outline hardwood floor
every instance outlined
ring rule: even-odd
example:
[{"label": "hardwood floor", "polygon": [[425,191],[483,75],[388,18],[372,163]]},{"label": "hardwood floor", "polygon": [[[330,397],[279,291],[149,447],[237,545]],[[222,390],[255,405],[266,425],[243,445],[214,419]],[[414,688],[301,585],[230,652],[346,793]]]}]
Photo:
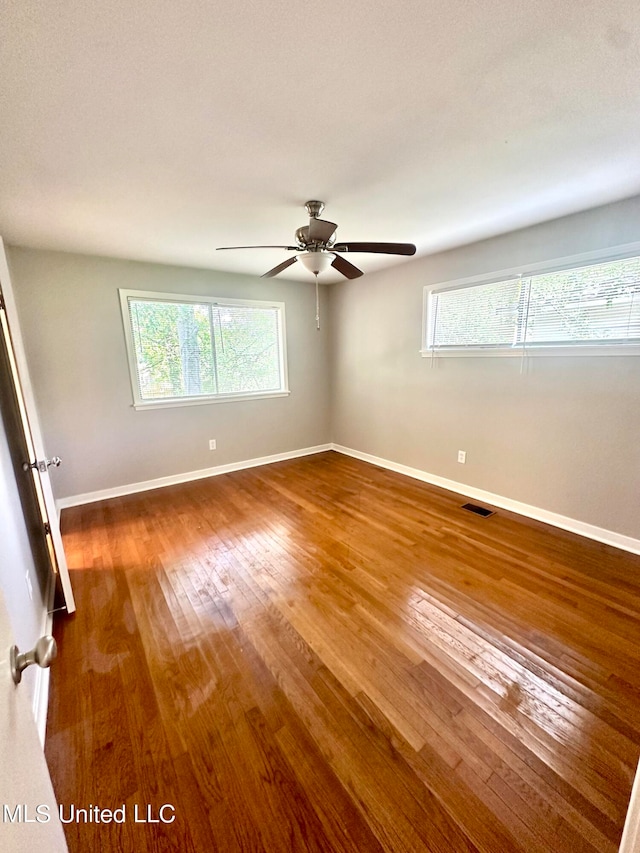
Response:
[{"label": "hardwood floor", "polygon": [[[60,654],[53,670],[46,752],[58,800],[65,807],[127,808],[125,824],[72,822],[65,825],[70,851],[266,851],[399,851],[606,853],[617,850],[640,747],[640,558],[501,511],[486,520],[459,509],[464,500],[449,493],[332,452],[67,510],[61,519],[79,612],[54,626]],[[175,807],[174,823],[135,823],[133,813],[156,818],[163,803]]]}]

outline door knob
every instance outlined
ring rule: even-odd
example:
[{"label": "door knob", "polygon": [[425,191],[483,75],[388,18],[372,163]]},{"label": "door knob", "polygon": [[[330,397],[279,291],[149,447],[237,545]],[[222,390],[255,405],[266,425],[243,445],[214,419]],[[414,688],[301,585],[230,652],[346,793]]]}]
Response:
[{"label": "door knob", "polygon": [[25,472],[29,471],[31,469],[37,469],[42,473],[46,473],[49,467],[59,467],[62,461],[59,456],[55,456],[50,459],[37,460],[32,463],[26,462],[23,463],[22,467]]},{"label": "door knob", "polygon": [[10,652],[10,662],[12,678],[15,684],[20,684],[23,670],[33,664],[37,664],[43,668],[48,668],[57,654],[57,645],[55,639],[49,635],[45,635],[38,640],[33,650],[24,653],[20,653],[17,645],[12,646]]}]

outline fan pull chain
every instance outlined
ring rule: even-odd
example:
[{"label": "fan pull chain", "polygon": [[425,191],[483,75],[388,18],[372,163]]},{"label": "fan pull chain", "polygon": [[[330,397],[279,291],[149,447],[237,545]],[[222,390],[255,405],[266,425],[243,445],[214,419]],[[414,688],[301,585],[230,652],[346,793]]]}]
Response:
[{"label": "fan pull chain", "polygon": [[319,331],[320,327],[320,313],[319,292],[318,273],[315,273],[315,285],[316,307],[316,327]]}]

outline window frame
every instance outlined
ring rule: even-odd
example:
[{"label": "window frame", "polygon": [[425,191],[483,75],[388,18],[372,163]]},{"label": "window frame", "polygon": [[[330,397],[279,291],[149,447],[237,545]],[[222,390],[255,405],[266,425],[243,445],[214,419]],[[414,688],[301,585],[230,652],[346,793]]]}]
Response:
[{"label": "window frame", "polygon": [[[120,289],[118,290],[134,409],[141,410],[178,407],[283,397],[290,396],[288,380],[285,308],[284,302],[216,297],[203,295],[181,294],[141,290]],[[220,306],[242,306],[277,310],[279,344],[279,363],[281,382],[281,388],[273,391],[253,391],[164,398],[143,399],[140,392],[137,360],[134,337],[130,319],[129,306],[129,299],[182,304],[210,304]]]},{"label": "window frame", "polygon": [[419,352],[423,358],[472,357],[555,357],[559,356],[582,357],[605,356],[640,356],[640,343],[604,343],[598,344],[574,342],[530,345],[520,343],[515,345],[483,345],[440,348],[432,346],[432,293],[463,289],[511,280],[520,276],[524,278],[552,273],[640,256],[640,241],[605,250],[600,250],[567,256],[552,260],[505,269],[490,273],[426,285],[423,289],[422,347]]}]

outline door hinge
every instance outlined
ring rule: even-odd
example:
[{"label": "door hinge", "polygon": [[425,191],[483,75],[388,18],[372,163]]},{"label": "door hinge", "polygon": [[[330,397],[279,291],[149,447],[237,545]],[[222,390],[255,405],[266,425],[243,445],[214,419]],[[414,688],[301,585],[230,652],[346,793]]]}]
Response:
[{"label": "door hinge", "polygon": [[6,310],[6,308],[3,294],[1,292],[0,294],[0,310]]},{"label": "door hinge", "polygon": [[43,526],[46,535],[51,535],[51,528],[49,522],[44,522]]}]

